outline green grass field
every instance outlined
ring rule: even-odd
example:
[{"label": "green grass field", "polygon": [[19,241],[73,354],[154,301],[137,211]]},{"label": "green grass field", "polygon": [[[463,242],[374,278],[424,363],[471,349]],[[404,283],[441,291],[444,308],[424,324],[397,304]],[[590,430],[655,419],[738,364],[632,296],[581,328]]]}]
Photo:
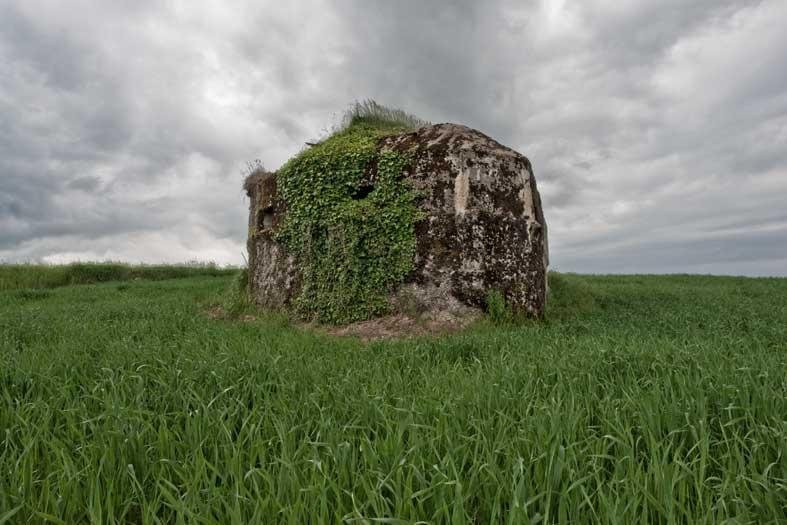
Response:
[{"label": "green grass field", "polygon": [[552,276],[553,291],[548,321],[511,324],[481,323],[465,332],[437,339],[364,343],[306,332],[272,316],[251,322],[209,319],[204,310],[227,288],[233,277],[217,275],[157,281],[139,280],[53,288],[11,287],[0,292],[0,523],[415,523],[786,523],[787,514],[787,280],[685,276]]}]

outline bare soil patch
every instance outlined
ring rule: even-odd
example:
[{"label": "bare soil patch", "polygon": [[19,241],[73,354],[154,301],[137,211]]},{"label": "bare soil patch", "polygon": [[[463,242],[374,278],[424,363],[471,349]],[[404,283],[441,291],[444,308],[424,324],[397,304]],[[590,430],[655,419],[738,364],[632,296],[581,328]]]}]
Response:
[{"label": "bare soil patch", "polygon": [[[446,313],[428,317],[422,316],[417,317],[401,313],[384,316],[370,320],[335,326],[310,322],[292,322],[293,326],[337,337],[355,337],[365,342],[379,340],[406,339],[425,336],[438,336],[457,332],[466,328],[481,317],[481,312],[473,311],[460,317]],[[255,315],[245,314],[237,317],[229,315],[227,311],[221,306],[212,306],[204,311],[205,315],[212,320],[229,320],[245,322],[254,322],[259,318]]]},{"label": "bare soil patch", "polygon": [[416,337],[435,335],[442,335],[459,331],[465,328],[478,319],[478,315],[461,317],[447,316],[442,317],[418,318],[403,314],[394,314],[366,321],[357,322],[340,326],[314,325],[306,325],[310,328],[335,336],[345,336],[356,337],[364,341],[370,341],[384,339],[404,339]]}]

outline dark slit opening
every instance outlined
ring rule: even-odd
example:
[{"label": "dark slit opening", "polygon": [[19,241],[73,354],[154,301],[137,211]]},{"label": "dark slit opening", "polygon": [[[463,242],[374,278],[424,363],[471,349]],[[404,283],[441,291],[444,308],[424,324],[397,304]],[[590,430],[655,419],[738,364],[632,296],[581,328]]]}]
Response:
[{"label": "dark slit opening", "polygon": [[269,207],[258,211],[257,224],[259,230],[268,230],[272,228],[274,223],[274,215],[275,211],[273,207]]},{"label": "dark slit opening", "polygon": [[371,185],[362,185],[356,190],[352,196],[353,200],[361,200],[366,198],[375,188]]}]

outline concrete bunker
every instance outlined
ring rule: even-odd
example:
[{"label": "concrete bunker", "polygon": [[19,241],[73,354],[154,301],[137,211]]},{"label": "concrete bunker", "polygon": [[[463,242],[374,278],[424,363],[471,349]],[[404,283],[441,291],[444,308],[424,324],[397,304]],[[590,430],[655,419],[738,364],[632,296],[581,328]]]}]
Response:
[{"label": "concrete bunker", "polygon": [[[454,123],[423,126],[415,130],[379,133],[364,151],[363,163],[351,182],[336,180],[336,187],[324,184],[333,175],[319,171],[320,147],[333,159],[360,154],[331,147],[329,139],[305,151],[307,159],[296,170],[290,162],[274,174],[259,170],[247,178],[244,187],[250,199],[248,251],[250,295],[257,304],[269,308],[297,308],[304,316],[335,322],[358,320],[408,308],[430,316],[462,316],[483,308],[491,291],[501,292],[510,308],[536,318],[543,315],[546,299],[548,257],[547,228],[531,164],[527,158],[478,131]],[[369,295],[364,280],[378,278],[380,267],[368,274],[338,265],[320,283],[309,282],[325,268],[310,266],[308,259],[326,251],[340,255],[352,249],[361,254],[355,259],[346,259],[344,265],[385,256],[397,246],[387,246],[377,229],[374,238],[362,230],[349,230],[351,224],[373,221],[389,212],[378,195],[412,191],[412,202],[418,216],[411,222],[411,251],[395,260],[409,262],[400,276],[384,285],[375,306],[342,319],[341,310],[354,307],[353,293]],[[323,317],[318,306],[311,313],[309,302],[322,305],[320,293],[333,294],[345,274],[350,276],[341,295],[333,296],[324,304],[336,304],[336,313]],[[292,185],[296,177],[311,177],[315,184],[296,180],[301,191],[287,198],[280,185]],[[292,226],[306,211],[313,209],[317,220]],[[393,158],[398,159],[399,173],[381,175]],[[338,195],[331,205],[322,201],[325,192]],[[325,257],[321,266],[335,262],[335,257]],[[392,232],[409,227],[390,224]],[[335,215],[339,218],[330,222],[321,218]],[[348,214],[347,210],[357,210],[359,218]],[[349,241],[350,233],[362,231]],[[404,268],[398,262],[391,270]]]}]

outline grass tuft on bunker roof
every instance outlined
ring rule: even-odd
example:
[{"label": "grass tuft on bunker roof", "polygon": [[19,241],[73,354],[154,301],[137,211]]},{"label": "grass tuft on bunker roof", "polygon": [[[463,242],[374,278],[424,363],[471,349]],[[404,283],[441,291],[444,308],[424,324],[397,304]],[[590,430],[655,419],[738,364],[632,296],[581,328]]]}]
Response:
[{"label": "grass tuft on bunker roof", "polygon": [[430,122],[397,108],[393,108],[382,105],[371,99],[361,101],[357,101],[345,112],[339,132],[358,124],[366,124],[376,128],[386,129],[390,128],[393,131],[401,131],[414,130],[424,126],[430,125]]}]

